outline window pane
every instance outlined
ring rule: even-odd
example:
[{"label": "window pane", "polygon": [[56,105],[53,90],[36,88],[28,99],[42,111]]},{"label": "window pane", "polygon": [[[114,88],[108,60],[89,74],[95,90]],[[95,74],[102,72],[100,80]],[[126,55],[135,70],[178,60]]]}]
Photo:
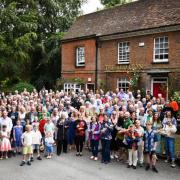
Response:
[{"label": "window pane", "polygon": [[76,57],[77,55],[76,60],[77,62],[76,63],[78,67],[80,65],[81,66],[85,65],[85,48],[83,47],[78,47],[76,53],[77,51],[77,53]]},{"label": "window pane", "polygon": [[168,59],[168,54],[165,54],[164,57],[164,59]]},{"label": "window pane", "polygon": [[119,43],[119,50],[118,48],[119,57],[118,62],[128,62],[129,60],[129,42],[121,42],[123,43]]},{"label": "window pane", "polygon": [[160,38],[156,38],[155,41],[155,46],[154,55],[155,61],[156,59],[158,60],[162,60],[162,62],[165,58],[167,61],[168,57],[167,59],[168,55],[168,37],[158,37]]}]

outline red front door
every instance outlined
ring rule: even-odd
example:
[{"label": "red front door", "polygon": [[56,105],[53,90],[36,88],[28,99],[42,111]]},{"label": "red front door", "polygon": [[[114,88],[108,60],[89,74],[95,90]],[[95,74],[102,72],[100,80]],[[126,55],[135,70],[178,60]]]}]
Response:
[{"label": "red front door", "polygon": [[162,94],[162,97],[166,99],[167,97],[167,84],[165,83],[153,83],[153,96],[158,97],[158,94]]}]

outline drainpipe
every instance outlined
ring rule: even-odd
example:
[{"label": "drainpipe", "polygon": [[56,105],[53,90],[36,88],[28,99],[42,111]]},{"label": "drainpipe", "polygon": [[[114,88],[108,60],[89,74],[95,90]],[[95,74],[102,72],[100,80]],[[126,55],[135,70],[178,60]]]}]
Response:
[{"label": "drainpipe", "polygon": [[99,46],[99,39],[100,38],[96,37],[96,49],[95,62],[95,90],[97,90],[98,86],[98,55],[99,51],[98,53],[99,49],[98,50]]}]

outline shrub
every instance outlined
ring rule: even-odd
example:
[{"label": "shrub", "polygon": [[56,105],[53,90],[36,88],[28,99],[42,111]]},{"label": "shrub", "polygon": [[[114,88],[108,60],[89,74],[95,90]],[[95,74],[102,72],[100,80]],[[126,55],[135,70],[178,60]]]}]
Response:
[{"label": "shrub", "polygon": [[176,102],[177,101],[178,104],[180,104],[180,91],[176,91],[175,93],[174,91],[173,98]]},{"label": "shrub", "polygon": [[25,88],[28,92],[30,92],[34,91],[32,90],[36,88],[32,85],[26,82],[20,82],[16,84],[12,87],[12,91],[18,90],[18,92],[23,92]]}]

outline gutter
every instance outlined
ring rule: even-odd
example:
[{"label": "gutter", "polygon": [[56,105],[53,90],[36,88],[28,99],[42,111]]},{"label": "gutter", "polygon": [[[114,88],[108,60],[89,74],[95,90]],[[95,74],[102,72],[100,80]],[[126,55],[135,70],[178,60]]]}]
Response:
[{"label": "gutter", "polygon": [[95,90],[99,89],[98,88],[98,61],[99,47],[99,39],[100,38],[96,37],[96,49],[95,62]]},{"label": "gutter", "polygon": [[94,34],[91,35],[83,36],[73,38],[63,39],[61,41],[62,45],[64,43],[67,43],[75,41],[83,40],[88,39],[94,38],[97,36]]}]

